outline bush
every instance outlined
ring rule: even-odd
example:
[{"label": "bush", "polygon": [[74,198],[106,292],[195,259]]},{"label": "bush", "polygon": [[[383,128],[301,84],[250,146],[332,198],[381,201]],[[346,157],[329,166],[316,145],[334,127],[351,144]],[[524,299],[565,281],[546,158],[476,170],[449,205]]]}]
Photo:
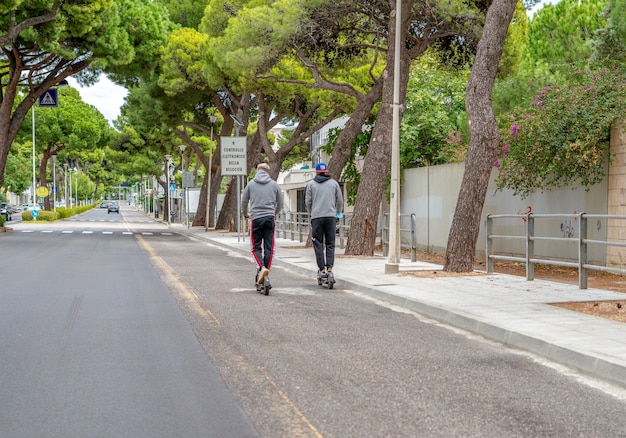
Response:
[{"label": "bush", "polygon": [[6,220],[4,216],[2,215],[0,215],[0,227],[4,226]]},{"label": "bush", "polygon": [[[39,210],[39,214],[36,219],[36,221],[41,221],[50,222],[58,220],[60,217],[58,213],[53,211]],[[22,221],[35,221],[30,211],[22,212]]]}]

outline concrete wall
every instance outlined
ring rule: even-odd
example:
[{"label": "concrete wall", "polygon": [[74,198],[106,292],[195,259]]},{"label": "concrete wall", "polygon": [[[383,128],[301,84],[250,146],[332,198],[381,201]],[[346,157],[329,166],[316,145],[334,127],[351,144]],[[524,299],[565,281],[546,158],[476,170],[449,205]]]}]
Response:
[{"label": "concrete wall", "polygon": [[[507,190],[496,191],[495,179],[498,171],[495,167],[489,185],[482,216],[481,227],[475,254],[482,259],[485,253],[486,239],[484,230],[486,214],[525,214],[530,211],[536,214],[567,214],[572,216],[555,218],[535,219],[535,235],[549,237],[579,237],[578,220],[575,215],[582,212],[592,214],[608,214],[608,178],[587,190],[580,188],[569,188],[534,194],[524,199]],[[401,214],[415,213],[417,217],[417,240],[420,248],[440,252],[445,252],[449,232],[464,171],[464,163],[458,163],[414,169],[408,169],[403,172],[401,195]],[[577,247],[574,242],[535,242],[535,252],[538,256],[554,258],[568,258],[577,257]],[[498,220],[493,230],[493,234],[525,236],[525,221],[520,218]],[[496,240],[494,246],[495,252],[520,255],[525,253],[525,242],[521,240]],[[597,220],[588,225],[588,239],[607,240],[607,220]],[[606,259],[606,248],[602,246],[593,246],[588,249],[590,261],[604,264]],[[618,183],[620,188],[626,187],[626,151],[622,158],[624,182]],[[626,215],[626,190],[621,188],[620,197],[621,207]],[[620,231],[626,242],[626,227]],[[626,259],[626,251],[622,257]]]}]

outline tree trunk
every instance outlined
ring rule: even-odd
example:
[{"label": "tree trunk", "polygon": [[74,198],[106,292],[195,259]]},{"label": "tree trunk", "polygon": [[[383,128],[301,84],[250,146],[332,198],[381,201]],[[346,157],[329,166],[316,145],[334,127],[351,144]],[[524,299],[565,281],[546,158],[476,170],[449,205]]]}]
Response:
[{"label": "tree trunk", "polygon": [[483,206],[491,173],[500,142],[497,126],[491,101],[491,95],[506,34],[518,0],[494,0],[487,12],[483,34],[479,42],[466,93],[466,106],[469,122],[470,137],[465,169],[455,212],[450,230],[445,258],[444,270],[448,272],[472,272]]},{"label": "tree trunk", "polygon": [[231,181],[228,185],[221,210],[216,223],[215,228],[225,230],[232,232],[237,230],[237,185],[236,181],[237,177],[231,177]]},{"label": "tree trunk", "polygon": [[[370,143],[365,159],[354,210],[355,212],[351,222],[350,232],[345,253],[352,255],[365,255],[370,256],[374,254],[378,217],[386,180],[390,171],[393,115],[392,109],[394,90],[393,74],[395,54],[395,45],[390,43],[395,40],[395,14],[392,13],[388,27],[390,30],[386,66],[383,77],[381,108],[377,116]],[[406,50],[406,44],[401,44],[400,63],[400,104],[404,106],[411,59]],[[406,35],[412,2],[403,2],[402,9],[402,17],[401,35]]]},{"label": "tree trunk", "polygon": [[[39,187],[47,187],[47,169],[49,160],[51,156],[48,150],[45,150],[42,155],[42,158],[39,164]],[[51,210],[50,197],[51,193],[45,197],[44,202],[44,210]]]}]

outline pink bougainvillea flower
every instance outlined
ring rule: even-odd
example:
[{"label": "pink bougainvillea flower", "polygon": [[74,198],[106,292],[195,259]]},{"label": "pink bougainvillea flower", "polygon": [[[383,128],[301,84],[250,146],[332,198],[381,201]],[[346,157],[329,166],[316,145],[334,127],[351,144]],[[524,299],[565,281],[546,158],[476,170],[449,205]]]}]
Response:
[{"label": "pink bougainvillea flower", "polygon": [[511,134],[514,136],[518,135],[518,128],[520,128],[516,125],[512,125],[510,128]]}]

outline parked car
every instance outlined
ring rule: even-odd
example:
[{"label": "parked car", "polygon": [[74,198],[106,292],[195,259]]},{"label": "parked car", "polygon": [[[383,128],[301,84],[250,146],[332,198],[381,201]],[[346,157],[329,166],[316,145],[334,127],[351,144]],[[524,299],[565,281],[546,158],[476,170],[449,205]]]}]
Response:
[{"label": "parked car", "polygon": [[24,211],[40,210],[43,208],[38,204],[21,204],[20,207],[21,210]]},{"label": "parked car", "polygon": [[11,220],[11,216],[13,212],[13,208],[7,203],[2,202],[4,203],[0,203],[0,215],[4,216],[7,222]]},{"label": "parked car", "polygon": [[109,214],[112,212],[118,213],[118,214],[120,213],[118,204],[116,201],[112,201],[110,202],[109,202],[107,207],[108,213]]}]

